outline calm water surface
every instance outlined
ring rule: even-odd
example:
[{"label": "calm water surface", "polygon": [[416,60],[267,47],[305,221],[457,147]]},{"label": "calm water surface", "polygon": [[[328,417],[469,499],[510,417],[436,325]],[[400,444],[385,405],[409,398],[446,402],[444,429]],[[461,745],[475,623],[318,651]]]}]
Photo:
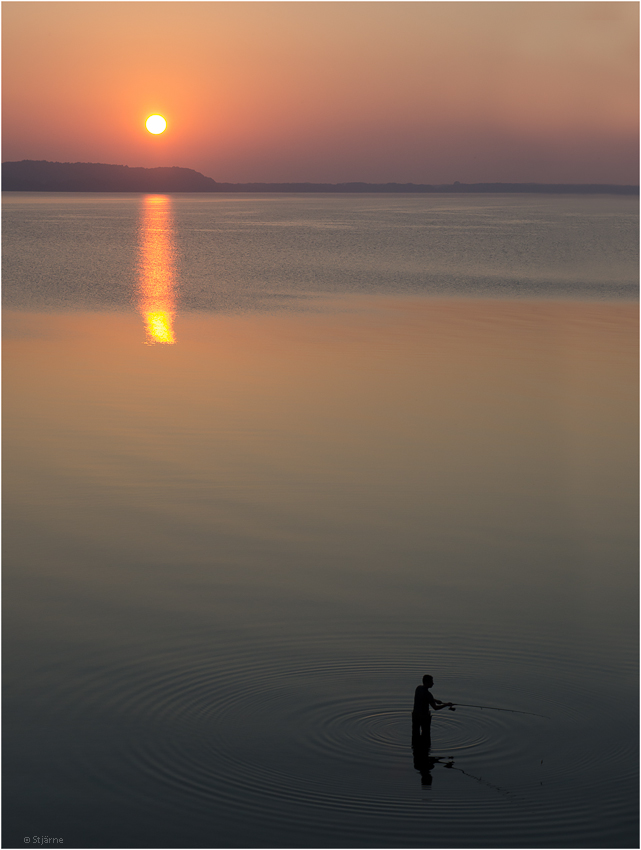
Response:
[{"label": "calm water surface", "polygon": [[[630,198],[503,196],[237,196],[5,195],[3,199],[4,418],[4,847],[25,847],[24,837],[61,837],[66,847],[638,847],[637,338],[638,203]],[[415,762],[409,740],[413,688],[430,672],[437,699],[507,708],[528,714],[460,707],[434,716],[431,759]]]}]

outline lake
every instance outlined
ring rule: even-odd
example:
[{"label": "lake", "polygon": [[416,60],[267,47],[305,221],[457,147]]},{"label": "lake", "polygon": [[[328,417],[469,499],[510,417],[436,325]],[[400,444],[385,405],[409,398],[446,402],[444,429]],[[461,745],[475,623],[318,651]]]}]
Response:
[{"label": "lake", "polygon": [[[638,199],[623,197],[515,195],[126,195],[3,193],[4,443],[4,847],[58,844],[68,847],[638,847]],[[435,676],[434,697],[460,705],[433,714],[431,752],[411,748],[411,702],[424,673]]]}]

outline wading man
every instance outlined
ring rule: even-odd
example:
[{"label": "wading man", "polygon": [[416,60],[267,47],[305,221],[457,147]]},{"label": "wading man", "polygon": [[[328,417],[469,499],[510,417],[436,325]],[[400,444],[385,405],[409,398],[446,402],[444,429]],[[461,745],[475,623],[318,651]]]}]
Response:
[{"label": "wading man", "polygon": [[444,703],[434,698],[430,691],[434,683],[433,677],[426,675],[422,678],[423,684],[418,686],[415,691],[414,704],[412,715],[412,745],[422,744],[429,747],[431,743],[430,731],[431,721],[430,707],[436,711],[454,706],[452,703]]}]

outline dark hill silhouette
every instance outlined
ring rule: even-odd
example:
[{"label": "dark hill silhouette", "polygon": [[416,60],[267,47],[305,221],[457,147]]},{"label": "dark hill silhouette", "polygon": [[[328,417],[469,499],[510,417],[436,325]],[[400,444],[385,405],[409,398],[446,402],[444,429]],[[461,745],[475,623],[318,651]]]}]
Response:
[{"label": "dark hill silhouette", "polygon": [[406,183],[373,184],[358,182],[337,184],[307,183],[220,183],[192,169],[177,167],[148,168],[92,163],[62,163],[43,161],[24,160],[19,162],[2,162],[2,191],[75,192],[129,192],[138,193],[249,192],[253,193],[274,192],[293,193],[308,192],[341,193],[489,193],[619,194],[639,195],[639,187],[628,185],[596,184],[491,183],[431,185]]},{"label": "dark hill silhouette", "polygon": [[214,190],[215,181],[191,169],[176,167],[145,168],[93,163],[64,163],[24,160],[20,162],[6,162],[2,164],[2,190],[7,191],[101,192],[134,192],[157,193],[186,192],[209,192]]}]

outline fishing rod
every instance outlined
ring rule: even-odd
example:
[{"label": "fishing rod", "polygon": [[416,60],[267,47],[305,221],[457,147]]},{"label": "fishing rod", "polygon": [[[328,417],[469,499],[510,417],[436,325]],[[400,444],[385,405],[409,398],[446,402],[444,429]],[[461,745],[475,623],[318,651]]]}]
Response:
[{"label": "fishing rod", "polygon": [[518,713],[550,719],[549,716],[511,709],[480,705],[468,704],[453,703],[450,710],[455,710],[454,706],[473,707],[484,709],[494,710],[505,711],[513,713]]}]

